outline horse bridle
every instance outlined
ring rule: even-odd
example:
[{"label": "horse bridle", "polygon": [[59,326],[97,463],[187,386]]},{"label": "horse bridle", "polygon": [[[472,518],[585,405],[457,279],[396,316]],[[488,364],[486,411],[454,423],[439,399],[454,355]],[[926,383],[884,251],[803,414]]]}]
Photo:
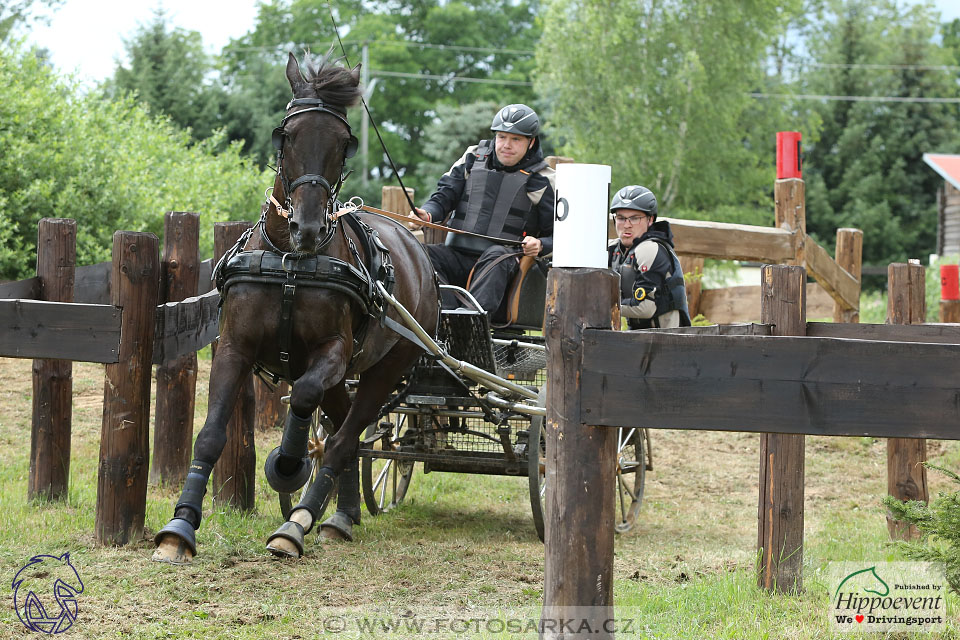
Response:
[{"label": "horse bridle", "polygon": [[[345,113],[328,106],[321,99],[311,98],[295,98],[288,103],[286,109],[288,110],[296,106],[304,106],[309,107],[285,115],[280,125],[272,131],[272,142],[277,152],[277,172],[284,190],[285,200],[282,207],[271,194],[269,198],[273,203],[279,215],[288,219],[292,209],[292,194],[299,187],[305,184],[320,185],[328,192],[327,211],[328,220],[332,218],[334,204],[345,179],[346,160],[356,155],[359,143],[353,134]],[[349,137],[337,183],[334,187],[322,174],[305,174],[289,182],[282,170],[283,149],[286,138],[285,125],[292,117],[311,112],[327,113],[339,119],[346,126]]]}]

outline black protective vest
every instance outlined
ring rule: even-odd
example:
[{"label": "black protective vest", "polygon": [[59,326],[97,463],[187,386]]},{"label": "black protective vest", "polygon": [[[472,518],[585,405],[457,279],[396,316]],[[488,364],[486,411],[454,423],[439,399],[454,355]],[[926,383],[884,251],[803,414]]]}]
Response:
[{"label": "black protective vest", "polygon": [[[657,304],[656,314],[651,320],[654,326],[658,326],[655,321],[656,317],[674,310],[680,311],[681,326],[690,326],[691,322],[686,296],[682,265],[669,243],[656,238],[649,238],[644,241],[654,241],[666,251],[671,263],[669,271],[670,275],[655,296]],[[619,270],[620,276],[621,299],[635,297],[633,288],[638,275],[637,264],[634,251],[642,242],[627,249],[619,265],[612,265],[615,270]],[[632,323],[637,319],[630,318],[627,323]],[[615,250],[616,244],[611,249],[611,255]]]},{"label": "black protective vest", "polygon": [[[533,208],[533,204],[527,194],[526,186],[531,175],[540,171],[548,165],[543,160],[524,169],[509,172],[492,170],[487,167],[487,159],[494,150],[492,141],[484,140],[479,143],[474,151],[475,159],[464,187],[464,196],[457,205],[454,215],[449,222],[449,227],[504,239],[519,240],[525,231],[534,237],[539,235],[537,220],[531,220],[529,215]],[[493,242],[449,233],[446,241],[447,245],[479,253]]]}]

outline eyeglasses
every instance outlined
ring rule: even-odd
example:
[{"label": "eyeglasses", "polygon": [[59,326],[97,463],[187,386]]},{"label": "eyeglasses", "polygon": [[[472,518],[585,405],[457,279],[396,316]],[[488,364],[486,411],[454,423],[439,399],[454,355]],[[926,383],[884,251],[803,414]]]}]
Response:
[{"label": "eyeglasses", "polygon": [[640,214],[642,215],[626,217],[619,215],[615,215],[614,219],[617,224],[633,225],[638,224],[642,220],[648,218],[648,216]]}]

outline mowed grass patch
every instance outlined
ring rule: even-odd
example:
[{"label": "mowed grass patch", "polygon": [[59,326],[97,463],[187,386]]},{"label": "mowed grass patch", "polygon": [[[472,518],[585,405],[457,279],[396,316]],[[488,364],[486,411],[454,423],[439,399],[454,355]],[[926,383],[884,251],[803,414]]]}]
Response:
[{"label": "mowed grass patch", "polygon": [[[365,512],[354,543],[326,542],[309,533],[306,557],[296,562],[277,560],[264,551],[265,540],[281,522],[277,497],[257,469],[256,511],[245,514],[213,503],[208,493],[203,524],[198,533],[199,555],[191,566],[177,567],[151,562],[152,535],[169,520],[181,487],[148,487],[145,538],[123,548],[97,546],[93,537],[103,389],[103,366],[75,363],[70,496],[62,503],[29,503],[26,498],[30,446],[31,362],[2,358],[0,366],[0,512],[0,569],[9,582],[32,555],[69,553],[86,586],[79,599],[80,615],[69,637],[194,638],[212,639],[354,637],[360,633],[355,619],[376,614],[414,622],[456,616],[490,619],[537,618],[542,604],[544,550],[533,529],[526,479],[443,473],[424,474],[417,464],[406,500],[398,509],[374,518]],[[614,588],[617,618],[632,621],[617,637],[682,638],[829,638],[828,587],[821,582],[827,562],[845,560],[904,560],[888,545],[885,516],[878,503],[886,488],[885,441],[860,438],[807,438],[804,591],[800,596],[772,595],[757,589],[754,575],[759,460],[758,435],[715,432],[655,431],[652,436],[655,469],[648,473],[644,505],[634,530],[615,539]],[[532,637],[531,632],[491,632],[494,624],[459,629],[376,631],[363,637]],[[0,637],[26,637],[31,634],[18,623],[10,591],[6,606],[0,609]],[[205,418],[209,360],[200,359],[195,432]],[[960,463],[960,450],[952,443],[930,443],[931,458],[950,466]],[[280,430],[256,434],[259,462],[280,440]],[[930,474],[931,493],[952,488],[937,474]],[[956,637],[958,628],[953,624],[941,637]],[[955,598],[947,602],[954,619]],[[334,628],[345,618],[347,629]]]}]

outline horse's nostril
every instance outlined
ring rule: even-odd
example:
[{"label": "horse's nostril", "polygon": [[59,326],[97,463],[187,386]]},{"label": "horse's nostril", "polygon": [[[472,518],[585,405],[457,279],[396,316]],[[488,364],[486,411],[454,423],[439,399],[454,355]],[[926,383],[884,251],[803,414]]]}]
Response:
[{"label": "horse's nostril", "polygon": [[290,219],[289,224],[289,229],[291,234],[294,234],[298,231],[299,225],[296,221]]}]

